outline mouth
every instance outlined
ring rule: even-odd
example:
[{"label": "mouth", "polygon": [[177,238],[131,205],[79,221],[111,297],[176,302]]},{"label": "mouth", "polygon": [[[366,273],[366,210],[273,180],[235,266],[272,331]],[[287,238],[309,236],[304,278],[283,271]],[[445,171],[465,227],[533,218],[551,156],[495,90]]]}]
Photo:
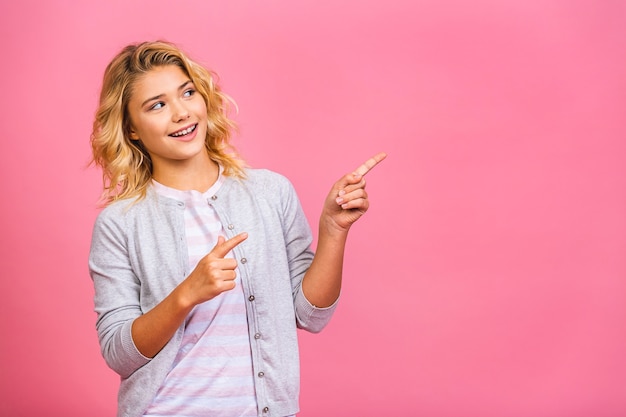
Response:
[{"label": "mouth", "polygon": [[197,126],[197,123],[193,125],[185,128],[172,133],[167,136],[178,138],[186,136],[192,133],[196,130]]}]

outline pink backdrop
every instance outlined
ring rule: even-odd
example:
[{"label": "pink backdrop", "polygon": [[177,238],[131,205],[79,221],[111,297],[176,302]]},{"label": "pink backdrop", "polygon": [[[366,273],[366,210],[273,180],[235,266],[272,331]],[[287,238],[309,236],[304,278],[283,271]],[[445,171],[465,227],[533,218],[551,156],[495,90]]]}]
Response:
[{"label": "pink backdrop", "polygon": [[252,166],[271,168],[292,178],[311,222],[315,224],[323,197],[334,180],[376,151],[386,150],[390,157],[368,177],[373,209],[353,230],[348,251],[343,301],[331,325],[320,335],[302,334],[302,417],[327,416],[524,417],[625,416],[626,408],[626,6],[620,1],[433,0],[419,1],[206,1],[126,0],[82,2],[28,0],[0,5],[0,40],[2,44],[0,185],[1,189],[0,416],[113,416],[118,379],[101,359],[95,333],[91,286],[86,261],[100,187],[99,171],[85,167],[90,153],[88,138],[105,63],[127,42],[159,38],[174,41],[221,74],[225,90],[239,102],[241,131],[235,142]]}]

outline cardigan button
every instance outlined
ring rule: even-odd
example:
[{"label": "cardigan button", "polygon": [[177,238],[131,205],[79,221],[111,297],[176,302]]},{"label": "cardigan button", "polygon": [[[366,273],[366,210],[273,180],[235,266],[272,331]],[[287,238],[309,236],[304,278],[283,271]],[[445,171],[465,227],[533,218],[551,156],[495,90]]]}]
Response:
[{"label": "cardigan button", "polygon": [[233,230],[234,229],[234,225],[233,224],[229,224],[228,227],[229,230]]},{"label": "cardigan button", "polygon": [[264,376],[264,371],[263,373],[262,371],[258,373],[258,377],[261,378],[265,377]]},{"label": "cardigan button", "polygon": [[212,196],[211,197],[212,200],[217,200],[218,196],[217,198],[217,195],[214,195]]},{"label": "cardigan button", "polygon": [[245,258],[241,258],[241,262],[242,264],[246,264],[247,262],[247,258],[243,257]]},{"label": "cardigan button", "polygon": [[255,333],[254,338],[258,340],[259,339],[262,337],[261,334],[262,333]]},{"label": "cardigan button", "polygon": [[255,300],[255,296],[254,295],[250,295],[248,298],[249,301],[253,301]]},{"label": "cardigan button", "polygon": [[269,407],[264,407],[262,411],[264,412],[262,413],[268,413],[269,411]]}]

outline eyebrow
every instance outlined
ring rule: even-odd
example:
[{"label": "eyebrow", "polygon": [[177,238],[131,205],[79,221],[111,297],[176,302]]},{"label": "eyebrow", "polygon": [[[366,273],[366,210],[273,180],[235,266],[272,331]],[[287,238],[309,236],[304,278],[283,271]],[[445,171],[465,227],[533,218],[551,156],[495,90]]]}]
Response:
[{"label": "eyebrow", "polygon": [[[165,95],[163,94],[159,94],[159,95],[146,99],[141,105],[141,107],[143,107],[148,103],[151,101],[159,99],[163,97]],[[193,84],[194,83],[190,80],[188,80],[186,81],[178,87],[178,91],[182,90],[183,89],[189,84]]]}]

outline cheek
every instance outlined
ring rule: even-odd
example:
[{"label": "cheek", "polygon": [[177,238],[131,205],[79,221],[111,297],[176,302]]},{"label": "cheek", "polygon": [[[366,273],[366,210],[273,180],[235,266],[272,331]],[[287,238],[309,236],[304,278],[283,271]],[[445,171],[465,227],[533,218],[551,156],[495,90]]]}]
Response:
[{"label": "cheek", "polygon": [[202,118],[206,118],[207,116],[207,107],[204,101],[201,97],[193,103],[194,107],[194,111],[198,114],[198,116]]},{"label": "cheek", "polygon": [[141,113],[131,111],[128,118],[129,126],[129,130],[131,133],[131,139],[140,139],[146,136],[146,133],[150,130],[146,128],[149,126],[148,122]]},{"label": "cheek", "polygon": [[138,118],[136,125],[136,132],[137,132],[144,137],[151,136],[157,134],[159,135],[166,131],[167,131],[168,124],[164,117],[150,117],[148,118]]}]

